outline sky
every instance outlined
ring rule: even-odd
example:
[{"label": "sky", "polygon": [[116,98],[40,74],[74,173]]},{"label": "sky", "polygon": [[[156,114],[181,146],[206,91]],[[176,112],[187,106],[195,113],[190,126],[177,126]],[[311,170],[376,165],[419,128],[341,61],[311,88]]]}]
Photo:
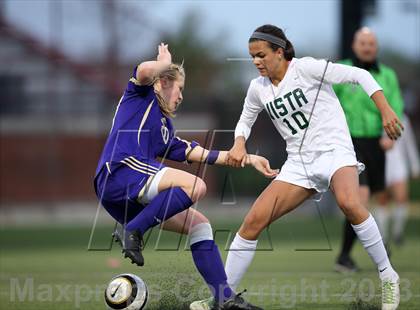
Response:
[{"label": "sky", "polygon": [[[119,12],[116,22],[120,38],[117,49],[123,60],[133,59],[149,51],[152,44],[157,44],[161,31],[171,31],[176,30],[184,16],[192,10],[197,11],[200,17],[198,28],[202,37],[224,39],[231,55],[221,55],[221,57],[247,57],[247,40],[254,29],[262,24],[271,23],[283,28],[289,38],[294,44],[299,56],[303,54],[318,57],[337,58],[339,43],[340,20],[339,9],[340,3],[336,0],[253,1],[249,0],[237,1],[185,1],[181,0],[151,1],[120,0],[115,2]],[[62,16],[58,15],[52,10],[57,4],[47,0],[5,0],[3,7],[7,20],[12,24],[48,44],[53,43],[73,58],[80,60],[103,55],[110,33],[109,28],[111,24],[103,14],[103,2],[96,0],[62,0]],[[376,15],[366,18],[365,23],[377,33],[380,47],[396,50],[405,56],[414,59],[420,59],[420,0],[377,0]],[[54,20],[61,20],[61,23],[54,24]]]}]

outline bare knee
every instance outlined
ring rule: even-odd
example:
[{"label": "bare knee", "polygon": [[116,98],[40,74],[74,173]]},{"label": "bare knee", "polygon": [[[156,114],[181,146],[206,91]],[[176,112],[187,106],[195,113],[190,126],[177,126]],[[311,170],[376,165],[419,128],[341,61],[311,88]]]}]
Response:
[{"label": "bare knee", "polygon": [[361,207],[362,205],[359,198],[351,195],[343,194],[341,195],[337,195],[336,197],[337,203],[341,210],[347,215],[347,214],[351,214],[357,209]]},{"label": "bare knee", "polygon": [[366,208],[362,204],[358,196],[352,195],[343,194],[336,196],[337,203],[340,208],[343,212],[349,221],[353,224],[357,224],[365,220],[368,216],[368,212]]},{"label": "bare knee", "polygon": [[207,187],[205,183],[201,178],[197,177],[192,180],[191,181],[189,185],[184,188],[183,188],[190,197],[193,202],[196,202],[201,199],[205,196],[207,191]]},{"label": "bare knee", "polygon": [[193,177],[189,180],[183,185],[181,187],[187,194],[191,199],[194,203],[201,199],[206,195],[207,191],[207,186],[205,182],[201,179],[198,177]]},{"label": "bare knee", "polygon": [[258,239],[259,236],[262,231],[267,227],[269,223],[268,219],[264,218],[265,217],[260,216],[254,212],[249,214],[245,217],[244,221],[239,231],[240,235],[245,239],[250,240],[254,240]]},{"label": "bare knee", "polygon": [[168,168],[163,177],[160,181],[158,187],[158,191],[160,192],[169,188],[174,187],[180,187],[190,198],[194,203],[205,196],[207,190],[205,182],[203,180],[196,176],[184,171],[170,168]]}]

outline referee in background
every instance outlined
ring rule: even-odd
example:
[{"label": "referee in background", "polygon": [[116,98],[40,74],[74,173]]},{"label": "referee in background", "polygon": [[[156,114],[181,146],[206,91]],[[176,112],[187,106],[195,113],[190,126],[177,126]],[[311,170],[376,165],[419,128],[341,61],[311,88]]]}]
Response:
[{"label": "referee in background", "polygon": [[[364,163],[366,167],[360,176],[360,199],[366,207],[372,194],[375,198],[377,205],[375,216],[385,244],[387,243],[385,234],[388,215],[388,211],[385,204],[385,199],[381,198],[385,195],[385,151],[393,147],[393,141],[384,135],[380,112],[372,103],[369,97],[359,85],[342,84],[333,86],[344,110],[358,161]],[[354,54],[353,58],[340,61],[345,64],[359,67],[368,70],[383,89],[385,96],[400,119],[404,108],[396,74],[392,69],[377,61],[378,46],[375,34],[369,28],[363,27],[356,32],[353,39],[352,49]],[[349,221],[345,220],[341,252],[336,262],[335,270],[341,272],[353,272],[358,270],[357,266],[350,256],[350,253],[356,237]]]}]

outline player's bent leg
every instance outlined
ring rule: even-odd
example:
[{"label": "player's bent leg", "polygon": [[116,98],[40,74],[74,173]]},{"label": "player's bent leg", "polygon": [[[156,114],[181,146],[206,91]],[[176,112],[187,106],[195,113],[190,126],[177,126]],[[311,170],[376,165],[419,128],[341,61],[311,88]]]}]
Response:
[{"label": "player's bent leg", "polygon": [[206,190],[205,183],[200,179],[188,173],[178,170],[170,168],[164,168],[155,175],[139,199],[139,203],[146,205],[140,212],[126,224],[123,240],[123,250],[125,257],[129,257],[132,262],[140,266],[144,265],[144,260],[142,254],[143,246],[142,237],[147,230],[162,223],[173,216],[186,210],[197,200],[205,195]]},{"label": "player's bent leg", "polygon": [[343,212],[350,223],[354,225],[359,224],[363,222],[369,217],[369,213],[366,208],[361,202],[359,193],[358,174],[356,167],[352,167],[343,167],[337,170],[334,174],[331,180],[331,188],[335,196],[338,205]]},{"label": "player's bent leg", "polygon": [[197,210],[191,208],[174,216],[166,221],[162,225],[162,229],[183,234],[188,234],[190,247],[193,260],[197,269],[207,284],[213,296],[211,307],[215,303],[222,303],[233,296],[233,292],[227,284],[227,278],[224,269],[223,263],[217,246],[214,241],[212,228],[207,218]]},{"label": "player's bent leg", "polygon": [[244,220],[238,233],[245,239],[250,240],[256,240],[261,232],[271,223],[294,209],[316,192],[313,190],[304,188],[296,185],[281,181],[273,181],[260,195],[254,203]]},{"label": "player's bent leg", "polygon": [[192,208],[188,209],[175,215],[161,224],[161,229],[187,235],[191,233],[196,226],[202,224],[206,224],[210,225],[209,220],[200,212]]},{"label": "player's bent leg", "polygon": [[222,260],[218,248],[213,239],[213,234],[211,226],[206,217],[197,210],[191,208],[174,216],[166,221],[162,225],[162,229],[189,235],[190,246],[194,262],[197,269],[206,282],[214,296],[207,300],[194,302],[190,305],[190,309],[196,310],[225,309],[252,309],[256,310],[261,309],[248,303],[239,295],[235,295],[227,283],[227,279]]},{"label": "player's bent leg", "polygon": [[356,167],[343,167],[336,171],[331,180],[331,187],[336,197],[337,203],[343,211],[351,223],[359,239],[373,261],[377,266],[380,278],[382,282],[382,310],[397,309],[399,302],[399,277],[391,265],[377,225],[374,219],[361,203],[358,193],[358,177]]},{"label": "player's bent leg", "polygon": [[[355,233],[351,224],[346,217],[344,221],[343,232],[343,236],[341,250],[336,262],[334,269],[338,272],[343,273],[348,273],[355,272],[359,270],[359,268],[352,258],[350,254],[357,236]],[[359,195],[362,205],[367,206],[369,201],[370,193],[370,188],[366,185],[359,185]]]},{"label": "player's bent leg", "polygon": [[206,187],[204,181],[193,175],[177,169],[167,168],[161,179],[152,181],[150,188],[155,188],[154,184],[158,182],[158,192],[147,199],[151,201],[136,217],[127,224],[126,230],[137,230],[143,235],[149,229],[161,223],[175,215],[189,208],[196,201],[204,196],[206,192]]},{"label": "player's bent leg", "polygon": [[281,181],[273,181],[261,194],[255,202],[245,218],[243,223],[239,231],[236,235],[230,247],[226,263],[226,272],[228,279],[228,283],[235,291],[241,280],[252,261],[257,247],[257,239],[261,232],[271,223],[283,215],[291,211],[301,203],[312,195],[315,191]]},{"label": "player's bent leg", "polygon": [[205,182],[200,178],[187,172],[181,170],[170,168],[168,167],[159,183],[158,187],[158,191],[161,192],[172,187],[179,187],[190,197],[193,202],[196,202],[204,197],[206,193],[207,188]]}]

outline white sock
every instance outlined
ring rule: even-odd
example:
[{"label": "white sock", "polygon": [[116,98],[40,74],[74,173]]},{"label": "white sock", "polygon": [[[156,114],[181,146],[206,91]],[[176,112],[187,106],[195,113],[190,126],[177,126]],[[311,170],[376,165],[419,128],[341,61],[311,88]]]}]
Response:
[{"label": "white sock", "polygon": [[370,216],[363,222],[359,224],[352,226],[359,239],[373,261],[377,266],[381,280],[386,279],[390,279],[394,281],[398,280],[398,274],[396,273],[391,265],[377,225],[372,215],[368,215]]},{"label": "white sock", "polygon": [[232,290],[236,291],[237,287],[238,287],[240,282],[252,261],[256,251],[258,240],[247,240],[243,238],[237,233],[230,247],[226,262],[225,270],[227,275],[227,281]]},{"label": "white sock", "polygon": [[408,208],[407,204],[403,203],[404,204],[399,204],[394,208],[393,213],[393,225],[392,236],[393,238],[397,238],[401,236],[403,234],[407,217],[408,215]]},{"label": "white sock", "polygon": [[388,229],[390,213],[387,207],[379,207],[379,206],[375,208],[374,215],[375,218],[384,243],[388,243]]}]

